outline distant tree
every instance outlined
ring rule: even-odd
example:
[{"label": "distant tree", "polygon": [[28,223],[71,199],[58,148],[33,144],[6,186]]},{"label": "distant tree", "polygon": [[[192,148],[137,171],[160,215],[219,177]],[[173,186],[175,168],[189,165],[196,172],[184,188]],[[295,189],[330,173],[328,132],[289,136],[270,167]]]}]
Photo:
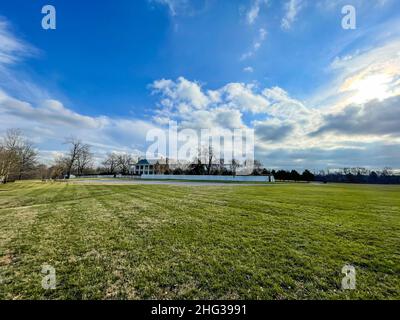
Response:
[{"label": "distant tree", "polygon": [[371,183],[377,183],[379,178],[377,173],[374,171],[372,171],[369,176],[368,178],[368,182]]},{"label": "distant tree", "polygon": [[86,171],[92,168],[93,162],[93,154],[90,149],[90,146],[86,144],[83,144],[80,149],[77,155],[76,162],[76,170],[78,175],[82,175],[86,173]]},{"label": "distant tree", "polygon": [[9,181],[9,177],[12,172],[15,168],[15,166],[17,162],[17,155],[14,151],[10,150],[9,150],[2,145],[0,145],[0,183],[6,184]]},{"label": "distant tree", "polygon": [[32,143],[28,141],[25,141],[23,145],[20,147],[18,152],[17,153],[19,159],[18,178],[20,181],[23,177],[23,176],[27,174],[34,169],[37,164],[37,153]]},{"label": "distant tree", "polygon": [[177,168],[173,170],[173,175],[183,175],[184,173],[183,169],[181,168]]},{"label": "distant tree", "polygon": [[50,171],[50,175],[51,179],[62,179],[64,176],[64,166],[63,166],[59,164],[52,167],[51,167]]},{"label": "distant tree", "polygon": [[299,181],[301,180],[301,176],[296,170],[292,170],[290,174],[290,178],[292,178],[289,180]]},{"label": "distant tree", "polygon": [[129,174],[130,170],[130,168],[133,162],[133,158],[131,155],[124,153],[123,154],[119,154],[116,156],[117,162],[118,171],[123,174],[125,175]]},{"label": "distant tree", "polygon": [[302,180],[310,182],[311,181],[315,181],[315,177],[314,174],[312,174],[309,170],[305,170],[302,174]]},{"label": "distant tree", "polygon": [[3,139],[2,138],[2,143],[3,147],[9,150],[14,150],[15,152],[18,148],[23,142],[23,135],[21,130],[19,129],[12,128],[7,130],[5,135]]},{"label": "distant tree", "polygon": [[80,156],[86,149],[90,149],[88,145],[84,144],[81,140],[73,137],[68,137],[70,138],[66,138],[64,144],[66,144],[70,146],[69,150],[67,154],[64,159],[66,164],[66,178],[69,179],[71,175],[72,171],[72,170],[76,164]]},{"label": "distant tree", "polygon": [[36,170],[36,176],[40,178],[42,181],[45,180],[50,179],[50,172],[49,168],[45,165],[44,164],[40,164],[36,167],[35,172]]},{"label": "distant tree", "polygon": [[265,168],[263,168],[261,174],[261,175],[265,176],[270,175],[273,173]]},{"label": "distant tree", "polygon": [[8,129],[2,142],[2,146],[8,153],[10,155],[12,154],[14,158],[14,162],[12,166],[12,170],[9,174],[13,174],[17,179],[21,180],[23,177],[23,175],[34,169],[37,163],[37,153],[32,143],[24,136],[23,132],[19,129]]},{"label": "distant tree", "polygon": [[239,168],[240,164],[238,160],[234,159],[232,159],[230,166],[231,171],[233,176],[235,177],[237,173],[237,169]]},{"label": "distant tree", "polygon": [[207,175],[211,175],[212,165],[213,167],[213,162],[215,159],[215,154],[212,145],[210,144],[207,149],[207,146],[204,151],[205,163],[207,174]]},{"label": "distant tree", "polygon": [[385,176],[389,176],[393,175],[393,170],[391,168],[387,167],[385,167],[382,171],[381,175],[387,177]]},{"label": "distant tree", "polygon": [[118,156],[114,153],[108,153],[106,158],[102,163],[105,169],[108,174],[116,174],[118,167]]},{"label": "distant tree", "polygon": [[283,170],[278,170],[275,174],[275,178],[278,180],[284,181],[285,180],[290,180],[290,178],[287,172]]},{"label": "distant tree", "polygon": [[333,171],[320,171],[316,177],[316,181],[328,182],[351,183],[369,183],[378,184],[376,183],[385,184],[400,184],[400,175],[396,175],[390,168],[386,168],[381,171],[371,171],[364,168],[346,168]]},{"label": "distant tree", "polygon": [[263,169],[263,165],[262,162],[258,160],[254,160],[253,171],[253,175],[254,175],[258,176],[262,174],[264,167]]},{"label": "distant tree", "polygon": [[202,175],[206,174],[205,166],[202,163],[201,159],[199,158],[198,157],[188,170],[189,175],[190,174],[197,175]]},{"label": "distant tree", "polygon": [[65,177],[68,169],[69,164],[69,160],[67,157],[63,156],[56,156],[54,160],[54,164],[48,169],[48,174],[49,178],[54,179],[61,179]]},{"label": "distant tree", "polygon": [[346,178],[346,182],[352,183],[356,182],[355,175],[354,177],[353,173],[349,172],[347,172],[345,176]]}]

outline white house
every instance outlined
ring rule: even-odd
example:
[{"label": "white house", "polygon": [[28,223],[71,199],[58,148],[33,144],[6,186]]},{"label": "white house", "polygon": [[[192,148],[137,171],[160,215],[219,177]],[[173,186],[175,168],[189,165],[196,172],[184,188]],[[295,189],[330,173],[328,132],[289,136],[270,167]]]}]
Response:
[{"label": "white house", "polygon": [[154,168],[157,160],[153,160],[141,159],[132,167],[132,173],[136,175],[151,175],[155,174],[155,170]]}]

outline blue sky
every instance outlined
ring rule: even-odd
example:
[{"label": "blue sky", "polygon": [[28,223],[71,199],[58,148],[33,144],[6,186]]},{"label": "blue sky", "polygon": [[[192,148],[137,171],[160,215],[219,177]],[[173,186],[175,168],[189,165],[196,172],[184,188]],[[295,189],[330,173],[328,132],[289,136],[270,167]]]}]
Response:
[{"label": "blue sky", "polygon": [[[69,134],[75,134],[92,144],[99,158],[107,151],[130,152],[144,151],[146,131],[152,128],[164,127],[168,120],[176,120],[184,127],[253,127],[257,133],[256,155],[269,167],[320,168],[344,166],[400,167],[399,99],[400,3],[394,0],[330,0],[240,0],[236,1],[210,0],[155,0],[85,1],[59,0],[47,1],[5,0],[0,5],[0,131],[4,132],[7,127],[21,127],[42,150],[41,156],[46,160],[63,151],[62,139]],[[47,4],[53,4],[57,11],[57,30],[41,29],[41,7]],[[343,6],[350,4],[357,9],[357,30],[343,30],[341,23]],[[377,114],[375,119],[366,118],[367,114]]]}]

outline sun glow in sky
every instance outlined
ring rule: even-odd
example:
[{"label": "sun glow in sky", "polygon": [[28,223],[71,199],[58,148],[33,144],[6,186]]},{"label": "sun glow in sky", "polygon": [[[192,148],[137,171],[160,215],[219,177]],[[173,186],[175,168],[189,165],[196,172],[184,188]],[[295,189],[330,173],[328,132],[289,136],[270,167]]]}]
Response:
[{"label": "sun glow in sky", "polygon": [[[398,95],[399,90],[400,66],[400,43],[396,42],[386,47],[386,58],[385,51],[381,48],[363,58],[343,59],[344,63],[349,67],[349,74],[345,79],[339,90],[340,93],[347,93],[347,99],[343,100],[341,105],[345,107],[348,104],[363,104],[369,101],[374,100],[382,101],[388,98]],[[354,72],[351,67],[356,67],[359,63],[361,67]]]},{"label": "sun glow in sky", "polygon": [[348,90],[354,91],[354,96],[350,99],[355,103],[364,103],[369,101],[375,99],[382,101],[387,98],[391,96],[389,84],[392,79],[389,75],[385,74],[376,74],[374,75],[370,75],[362,79],[356,81],[349,86]]}]

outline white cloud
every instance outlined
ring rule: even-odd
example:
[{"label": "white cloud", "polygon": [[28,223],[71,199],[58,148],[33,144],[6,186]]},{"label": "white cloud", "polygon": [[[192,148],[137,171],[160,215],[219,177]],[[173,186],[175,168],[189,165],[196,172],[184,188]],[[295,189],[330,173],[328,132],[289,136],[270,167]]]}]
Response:
[{"label": "white cloud", "polygon": [[261,9],[261,6],[264,5],[268,4],[268,0],[252,0],[252,2],[250,8],[247,10],[246,15],[246,21],[249,25],[254,24],[258,17]]},{"label": "white cloud", "polygon": [[186,0],[150,0],[150,2],[153,2],[161,4],[167,6],[169,10],[171,15],[173,16],[177,15],[178,11],[182,10],[182,9],[187,7],[188,3],[188,1]]},{"label": "white cloud", "polygon": [[236,83],[229,83],[223,87],[220,91],[224,96],[225,102],[229,107],[234,108],[240,110],[244,112],[250,112],[255,114],[260,113],[266,113],[268,107],[270,103],[264,96],[260,94],[255,91],[255,86],[250,84]]},{"label": "white cloud", "polygon": [[[66,108],[61,102],[54,100],[45,100],[38,106],[32,106],[30,103],[13,98],[0,90],[0,134],[3,134],[5,129],[13,127],[22,129],[29,137],[43,149],[48,149],[50,146],[59,150],[65,148],[62,144],[65,137],[72,135],[77,136],[92,145],[96,154],[104,154],[111,151],[130,152],[135,149],[144,148],[146,134],[148,130],[156,128],[155,125],[145,121],[134,119],[113,118],[105,116],[99,116],[95,117],[83,115]],[[44,159],[52,153],[40,154]]]},{"label": "white cloud", "polygon": [[254,71],[253,67],[249,66],[248,66],[244,68],[243,71],[249,73],[253,73]]},{"label": "white cloud", "polygon": [[154,82],[151,87],[153,89],[153,93],[161,93],[164,98],[161,102],[162,106],[169,108],[173,102],[175,105],[177,102],[181,103],[185,103],[189,102],[194,108],[199,109],[204,107],[209,103],[209,99],[207,95],[203,93],[200,84],[195,82],[191,82],[180,76],[176,82],[169,80],[162,79]]},{"label": "white cloud", "polygon": [[258,31],[257,37],[256,37],[250,50],[249,50],[243,54],[242,55],[240,59],[242,61],[247,59],[253,56],[260,48],[265,40],[267,35],[267,31],[263,28],[260,28]]},{"label": "white cloud", "polygon": [[153,94],[158,94],[160,97],[159,109],[155,112],[157,117],[161,115],[171,117],[184,117],[192,113],[197,110],[214,110],[219,107],[226,106],[232,109],[239,110],[243,112],[258,113],[265,113],[269,104],[268,100],[261,92],[257,92],[256,86],[252,84],[238,83],[229,83],[219,89],[211,90],[206,90],[195,81],[190,81],[180,76],[176,81],[163,79],[154,82],[151,86],[153,90]]},{"label": "white cloud", "polygon": [[85,127],[89,129],[98,129],[107,124],[107,119],[103,117],[99,117],[95,118],[81,115],[64,107],[61,102],[54,100],[44,100],[39,107],[33,108],[30,103],[24,102],[8,96],[3,92],[0,91],[0,104],[2,111],[7,113],[7,114],[34,121],[34,120],[42,122],[42,123],[58,125],[67,125],[73,127]]},{"label": "white cloud", "polygon": [[189,0],[146,0],[151,4],[157,4],[162,5],[168,8],[169,13],[172,17],[181,16],[192,16],[204,12],[207,8],[208,4],[208,0],[195,0],[197,1]]},{"label": "white cloud", "polygon": [[271,105],[269,109],[269,113],[274,116],[278,118],[290,119],[299,121],[311,117],[312,109],[306,107],[301,101],[291,98],[286,91],[281,88],[277,87],[271,87],[263,90],[262,94],[270,101]]},{"label": "white cloud", "polygon": [[11,27],[8,22],[4,19],[0,17],[0,67],[6,65],[13,64],[19,61],[22,57],[34,54],[37,50],[20,39],[14,36],[11,31],[10,32]]},{"label": "white cloud", "polygon": [[[290,97],[287,92],[278,87],[259,89],[255,84],[235,83],[229,83],[219,89],[207,90],[199,86],[198,88],[208,102],[199,109],[194,106],[196,100],[195,96],[182,102],[179,93],[179,83],[186,82],[194,85],[198,83],[180,78],[176,81],[170,80],[156,81],[154,85],[159,89],[155,92],[160,95],[161,102],[165,96],[171,97],[167,106],[161,104],[155,114],[155,121],[164,116],[164,124],[169,120],[177,120],[181,127],[195,129],[211,128],[217,130],[240,128],[255,128],[260,138],[259,145],[273,145],[279,142],[284,138],[303,136],[315,129],[313,125],[319,118],[319,113],[306,107],[299,101]],[[298,145],[297,139],[293,145]],[[248,118],[245,124],[244,117]],[[267,130],[272,130],[268,134]]]},{"label": "white cloud", "polygon": [[303,8],[304,4],[303,0],[289,0],[285,5],[285,15],[283,19],[282,17],[281,26],[282,28],[287,30],[290,29],[298,14],[301,10]]},{"label": "white cloud", "polygon": [[[386,101],[382,104],[377,103],[369,104],[367,109],[360,105],[350,106],[342,113],[348,122],[343,121],[341,114],[337,115],[334,104],[325,110],[315,109],[292,97],[280,87],[260,88],[254,84],[238,83],[229,83],[220,88],[208,90],[194,82],[180,77],[177,81],[169,80],[163,80],[159,83],[167,85],[157,86],[161,89],[157,93],[162,97],[167,96],[171,98],[166,109],[160,104],[159,113],[167,112],[169,119],[177,120],[181,127],[195,129],[209,128],[216,131],[228,128],[255,128],[256,134],[257,150],[258,154],[272,155],[281,150],[290,157],[296,154],[305,154],[305,159],[295,159],[290,161],[311,161],[307,156],[315,155],[317,151],[321,153],[326,152],[332,157],[328,162],[332,164],[345,163],[339,157],[347,152],[368,152],[367,147],[372,144],[400,143],[400,139],[394,125],[397,121],[395,116],[397,108],[393,103]],[[186,95],[183,103],[179,93],[180,83],[186,83],[187,87],[196,86],[197,95]],[[372,118],[361,112],[368,109],[368,114],[373,115],[373,119],[384,119],[383,126],[374,126],[374,130],[367,131],[373,123]],[[348,128],[343,128],[340,124],[351,123],[359,118],[362,122],[352,130]],[[205,102],[200,109],[194,106],[199,95],[204,97]],[[347,115],[353,115],[357,118],[347,119]],[[333,157],[337,149],[338,158]],[[316,150],[310,153],[306,150]],[[380,134],[385,131],[385,135]]]},{"label": "white cloud", "polygon": [[[267,120],[274,121],[274,128],[281,122],[285,127],[290,122],[294,133],[297,129],[298,134],[305,134],[314,130],[321,116],[317,110],[308,108],[298,100],[291,98],[287,92],[278,87],[259,89],[255,84],[235,83],[229,83],[222,87],[214,90],[206,90],[198,85],[197,89],[201,91],[189,98],[185,96],[184,103],[179,94],[180,83],[185,82],[189,87],[198,84],[180,77],[177,81],[169,80],[156,81],[154,85],[159,88],[156,92],[163,102],[165,96],[170,97],[167,104],[160,103],[159,108],[155,113],[155,121],[163,117],[165,124],[169,120],[176,120],[183,123],[185,127],[200,128],[222,127],[229,128],[259,125]],[[198,95],[205,96],[204,101],[209,101],[200,109],[195,106]],[[246,125],[242,120],[245,114],[248,120]],[[297,144],[298,140],[293,142]]]}]

